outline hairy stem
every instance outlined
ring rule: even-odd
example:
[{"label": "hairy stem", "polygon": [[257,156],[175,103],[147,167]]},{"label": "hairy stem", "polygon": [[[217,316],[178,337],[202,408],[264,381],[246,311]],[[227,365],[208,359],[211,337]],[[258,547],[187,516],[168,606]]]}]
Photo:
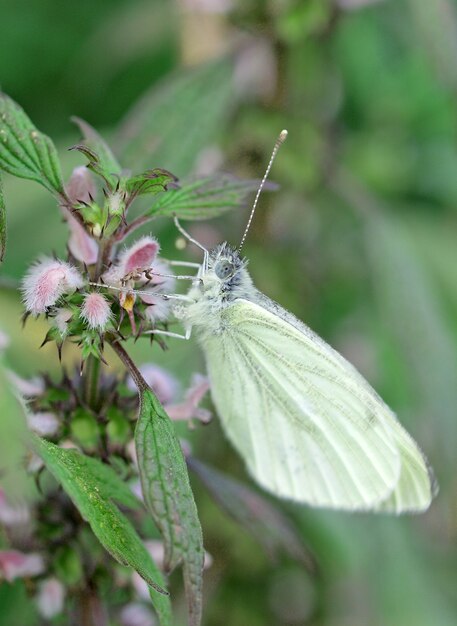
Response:
[{"label": "hairy stem", "polygon": [[154,219],[151,216],[143,215],[136,218],[129,224],[122,229],[118,231],[116,237],[116,241],[120,242],[125,239],[125,237],[138,228],[152,219]]},{"label": "hairy stem", "polygon": [[148,385],[145,380],[141,373],[131,358],[115,337],[110,339],[107,335],[107,340],[119,358],[126,367],[133,379],[139,391],[143,391],[148,389]]},{"label": "hairy stem", "polygon": [[95,411],[99,408],[99,401],[100,395],[99,391],[100,381],[100,360],[91,354],[85,363],[85,367],[83,387],[83,395],[85,403],[92,409]]}]

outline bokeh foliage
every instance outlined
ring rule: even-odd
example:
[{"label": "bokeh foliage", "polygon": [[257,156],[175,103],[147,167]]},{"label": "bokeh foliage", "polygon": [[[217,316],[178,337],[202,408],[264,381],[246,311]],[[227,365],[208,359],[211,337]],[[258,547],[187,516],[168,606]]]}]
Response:
[{"label": "bokeh foliage", "polygon": [[[196,495],[207,548],[216,560],[206,576],[205,625],[331,625],[451,626],[457,618],[456,582],[457,486],[455,475],[457,384],[457,151],[455,146],[457,3],[453,0],[402,0],[373,3],[330,0],[238,1],[227,14],[198,14],[196,9],[180,10],[184,2],[125,0],[74,3],[62,2],[2,4],[2,46],[0,82],[43,131],[58,142],[66,174],[84,159],[64,150],[76,142],[77,132],[66,120],[75,113],[106,132],[130,167],[166,167],[181,177],[220,161],[222,169],[249,178],[260,176],[278,131],[286,126],[290,135],[275,165],[272,178],[282,186],[278,193],[265,195],[245,249],[256,285],[307,322],[357,365],[399,415],[426,452],[437,474],[442,490],[429,512],[418,518],[395,518],[328,513],[282,504],[296,520],[319,566],[311,573],[285,557],[271,563],[254,540],[222,515],[195,480]],[[65,228],[48,195],[31,183],[4,176],[4,194],[8,209],[8,248],[1,276],[18,278],[39,253],[65,250]],[[30,323],[22,333],[18,295],[13,289],[0,290],[0,325],[13,339],[7,360],[23,375],[59,368],[55,353],[38,349],[45,327]],[[214,421],[203,433],[182,431],[200,457],[242,480],[245,472]],[[186,381],[197,357],[194,346],[176,344],[164,355],[139,343],[131,349],[140,361],[159,359]],[[23,593],[19,584],[0,590],[0,624],[34,623],[33,610],[24,612]],[[202,238],[238,241],[247,215],[238,212],[193,230]],[[173,250],[176,234],[167,221],[157,221],[157,231],[167,255],[190,255]],[[186,63],[195,58],[211,63],[191,74]],[[223,61],[215,60],[223,42],[230,52]],[[125,110],[148,90],[153,90],[127,115]],[[66,364],[74,362],[77,353],[66,350]],[[218,43],[201,50],[201,40],[213,41]]]}]

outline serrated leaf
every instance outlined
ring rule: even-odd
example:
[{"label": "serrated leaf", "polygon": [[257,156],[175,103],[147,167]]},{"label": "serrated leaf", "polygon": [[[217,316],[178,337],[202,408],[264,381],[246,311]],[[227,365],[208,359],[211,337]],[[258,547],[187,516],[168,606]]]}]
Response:
[{"label": "serrated leaf", "polygon": [[281,552],[302,563],[310,570],[315,569],[314,560],[302,541],[298,531],[287,517],[276,507],[264,497],[240,482],[229,477],[212,467],[211,467],[191,457],[187,460],[189,467],[200,479],[215,500],[225,512],[248,531],[264,548],[270,557],[276,558]]},{"label": "serrated leaf", "polygon": [[[184,219],[193,220],[206,219],[217,216],[228,210],[245,206],[250,193],[257,191],[260,181],[256,180],[242,180],[227,174],[207,177],[187,183],[183,183],[179,189],[171,189],[165,194],[158,197],[146,215],[151,216],[174,216]],[[268,183],[267,189],[274,189],[275,185]]]},{"label": "serrated leaf", "polygon": [[2,180],[0,176],[0,262],[2,262],[4,257],[6,246],[6,209],[4,200]]},{"label": "serrated leaf", "polygon": [[64,189],[60,165],[55,146],[50,138],[38,131],[21,107],[5,94],[0,92],[0,168],[14,176],[37,181],[53,193],[64,194]]},{"label": "serrated leaf", "polygon": [[96,130],[89,124],[83,120],[77,117],[72,117],[72,121],[77,125],[80,130],[83,137],[83,145],[73,146],[86,155],[89,161],[87,167],[103,178],[107,183],[111,189],[115,188],[122,174],[122,168],[108,145]]},{"label": "serrated leaf", "polygon": [[147,170],[141,174],[131,177],[125,181],[124,186],[127,192],[133,196],[151,194],[156,194],[163,191],[166,191],[169,184],[177,181],[177,178],[170,172],[161,168],[156,168]]},{"label": "serrated leaf", "polygon": [[115,499],[125,503],[129,500],[123,490],[119,488],[117,476],[109,468],[101,469],[99,462],[83,455],[75,450],[63,449],[43,439],[35,437],[34,446],[48,469],[62,486],[105,549],[121,564],[132,567],[147,582],[151,589],[151,598],[161,621],[161,626],[169,626],[171,622],[171,610],[163,576],[159,570],[130,522],[114,503]]},{"label": "serrated leaf", "polygon": [[202,577],[204,556],[202,532],[193,495],[191,489],[186,464],[172,423],[159,402],[151,391],[143,389],[140,393],[140,410],[135,435],[136,449],[143,494],[147,506],[163,537],[165,548],[165,565],[169,572],[182,562],[186,593],[188,604],[189,626],[197,626],[201,623],[202,601]]},{"label": "serrated leaf", "polygon": [[180,177],[190,174],[201,151],[215,140],[229,115],[236,98],[233,88],[233,68],[230,60],[222,60],[191,70],[187,69],[181,73],[165,80],[145,95],[130,111],[120,127],[120,155],[133,171],[137,171],[147,167],[154,162],[174,172]]},{"label": "serrated leaf", "polygon": [[96,476],[99,483],[103,485],[103,492],[106,496],[131,509],[137,509],[143,505],[130,489],[129,485],[120,478],[113,468],[95,458],[86,456],[88,457],[84,457],[84,462],[88,469]]}]

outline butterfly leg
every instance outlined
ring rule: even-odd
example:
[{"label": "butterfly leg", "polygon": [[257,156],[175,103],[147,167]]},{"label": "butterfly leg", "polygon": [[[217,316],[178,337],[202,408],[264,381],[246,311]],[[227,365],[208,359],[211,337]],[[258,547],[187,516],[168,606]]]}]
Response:
[{"label": "butterfly leg", "polygon": [[201,264],[196,262],[179,261],[175,260],[167,260],[166,262],[171,266],[179,266],[192,268],[199,269],[201,266]]},{"label": "butterfly leg", "polygon": [[195,245],[203,251],[204,255],[202,267],[203,269],[203,273],[207,273],[206,272],[208,268],[209,256],[209,251],[201,244],[196,240],[183,228],[179,222],[177,217],[175,215],[174,220],[175,225],[178,230],[187,240]]},{"label": "butterfly leg", "polygon": [[191,327],[186,329],[185,334],[174,333],[174,332],[157,329],[152,330],[143,332],[144,335],[151,334],[163,336],[169,336],[167,337],[177,338],[185,340],[189,340],[191,337]]}]

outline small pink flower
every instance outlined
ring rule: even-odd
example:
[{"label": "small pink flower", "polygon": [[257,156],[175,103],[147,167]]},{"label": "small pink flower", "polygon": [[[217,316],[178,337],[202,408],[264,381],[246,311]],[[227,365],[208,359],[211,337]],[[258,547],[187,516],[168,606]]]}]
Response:
[{"label": "small pink flower", "polygon": [[71,292],[83,286],[84,282],[82,277],[76,268],[65,262],[48,258],[44,258],[29,269],[28,273],[24,278],[22,287],[24,304],[27,310],[34,314],[44,313],[48,307],[53,306],[63,294]]},{"label": "small pink flower", "polygon": [[10,582],[18,578],[33,577],[41,574],[44,570],[44,562],[42,556],[37,553],[31,553],[27,554],[13,550],[0,550],[0,578]]},{"label": "small pink flower", "polygon": [[[67,221],[70,231],[70,236],[68,244],[69,249],[74,258],[89,265],[96,263],[98,252],[98,244],[87,232],[66,207],[62,206],[62,210]],[[90,203],[96,192],[96,188],[90,171],[83,165],[74,169],[70,179],[66,187],[67,194],[71,202],[75,204],[82,202]]]},{"label": "small pink flower", "polygon": [[89,328],[96,330],[102,330],[105,328],[111,317],[111,311],[109,303],[104,296],[97,292],[93,292],[85,296],[81,311],[81,316],[88,324]]},{"label": "small pink flower", "polygon": [[64,607],[65,589],[61,582],[55,578],[49,578],[40,582],[37,595],[35,599],[37,605],[38,611],[43,618],[50,619],[62,612]]},{"label": "small pink flower", "polygon": [[56,415],[50,412],[38,412],[36,413],[31,413],[27,415],[27,422],[30,429],[31,430],[40,436],[46,437],[55,435],[59,428],[60,423]]},{"label": "small pink flower", "polygon": [[[176,378],[171,375],[168,371],[154,364],[149,363],[141,365],[139,369],[145,380],[157,396],[159,400],[162,404],[166,404],[173,400],[178,392],[179,384]],[[136,387],[132,379],[130,377],[127,382],[129,389],[136,392]]]},{"label": "small pink flower", "polygon": [[115,285],[119,283],[126,277],[133,272],[142,272],[151,268],[160,248],[159,244],[156,239],[150,236],[144,236],[120,254],[118,261],[106,272],[102,276],[104,282],[108,285]]},{"label": "small pink flower", "polygon": [[171,419],[176,421],[181,420],[185,420],[190,421],[195,418],[204,423],[208,423],[212,417],[211,412],[206,409],[199,407],[201,401],[210,388],[209,379],[199,374],[194,374],[190,387],[185,395],[184,402],[165,406],[167,413]]}]

